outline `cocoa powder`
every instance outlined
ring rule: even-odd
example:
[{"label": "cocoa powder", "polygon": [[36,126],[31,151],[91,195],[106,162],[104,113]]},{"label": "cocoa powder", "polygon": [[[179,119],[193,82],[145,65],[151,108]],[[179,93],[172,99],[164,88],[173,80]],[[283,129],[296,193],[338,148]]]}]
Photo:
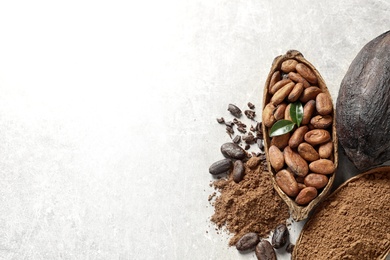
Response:
[{"label": "cocoa powder", "polygon": [[225,227],[232,235],[228,245],[234,245],[245,234],[251,232],[257,232],[261,237],[265,237],[279,224],[285,223],[289,216],[288,207],[274,190],[271,179],[268,172],[264,171],[265,163],[265,158],[257,157],[251,157],[245,165],[245,176],[239,183],[235,183],[231,174],[225,179],[216,180],[212,184],[220,193],[216,198],[213,204],[215,209],[214,215],[211,217],[211,221],[215,223],[219,228]]},{"label": "cocoa powder", "polygon": [[325,259],[329,260],[334,259],[378,259],[385,251],[390,249],[390,168],[384,171],[374,170],[372,174],[363,175],[337,190],[334,194],[323,202],[306,224],[294,251],[294,259]]}]

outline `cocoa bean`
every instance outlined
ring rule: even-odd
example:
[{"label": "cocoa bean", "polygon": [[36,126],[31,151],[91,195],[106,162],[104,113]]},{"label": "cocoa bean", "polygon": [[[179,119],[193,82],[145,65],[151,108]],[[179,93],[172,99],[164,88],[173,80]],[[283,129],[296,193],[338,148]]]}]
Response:
[{"label": "cocoa bean", "polygon": [[286,225],[284,224],[279,224],[275,229],[272,238],[272,246],[276,249],[278,249],[284,246],[286,243],[288,239],[289,233]]},{"label": "cocoa bean", "polygon": [[291,83],[293,82],[289,79],[283,79],[277,82],[272,86],[270,87],[269,92],[270,94],[274,94],[279,90],[286,85],[290,83]]},{"label": "cocoa bean", "polygon": [[271,87],[277,82],[281,80],[281,75],[280,71],[276,71],[272,74],[269,85],[269,90],[271,90]]},{"label": "cocoa bean", "polygon": [[295,202],[299,205],[305,205],[312,201],[313,199],[317,197],[318,193],[317,189],[313,187],[306,187],[300,191],[295,200]]},{"label": "cocoa bean", "polygon": [[303,63],[299,63],[296,65],[296,69],[298,73],[310,83],[313,84],[317,84],[317,78],[313,71],[308,67],[304,64]]},{"label": "cocoa bean", "polygon": [[311,86],[307,88],[305,88],[300,97],[300,101],[303,103],[305,103],[309,101],[310,100],[315,100],[317,95],[321,93],[322,93],[321,89],[315,86]]},{"label": "cocoa bean", "polygon": [[295,174],[298,176],[305,176],[308,174],[309,168],[307,163],[299,154],[295,152],[288,146],[284,149],[284,157],[285,161],[288,166],[293,172]]},{"label": "cocoa bean", "polygon": [[270,103],[274,103],[274,105],[277,105],[281,103],[290,93],[293,88],[294,88],[295,84],[295,83],[292,82],[287,84],[277,91],[275,93],[271,98]]},{"label": "cocoa bean", "polygon": [[238,251],[246,251],[253,250],[260,241],[260,239],[257,233],[251,232],[250,232],[241,237],[237,242],[235,246]]},{"label": "cocoa bean", "polygon": [[237,106],[233,104],[229,104],[228,107],[228,109],[227,110],[234,116],[238,118],[241,116],[242,112]]},{"label": "cocoa bean", "polygon": [[316,108],[317,112],[321,115],[326,115],[330,114],[333,110],[333,104],[331,99],[329,95],[325,93],[321,93],[316,96]]},{"label": "cocoa bean", "polygon": [[304,184],[309,187],[313,187],[317,189],[320,189],[326,186],[328,182],[328,178],[327,176],[322,174],[311,173],[307,175],[304,180]]},{"label": "cocoa bean", "polygon": [[274,117],[276,121],[279,120],[284,119],[285,110],[287,106],[287,104],[286,103],[282,103],[278,105],[274,111]]},{"label": "cocoa bean", "polygon": [[234,162],[232,174],[234,183],[235,182],[238,183],[243,179],[245,174],[245,170],[243,162],[241,160],[237,160]]},{"label": "cocoa bean", "polygon": [[287,99],[289,102],[294,102],[298,100],[302,93],[304,89],[303,84],[301,83],[297,83],[292,90],[288,96]]},{"label": "cocoa bean", "polygon": [[287,120],[292,121],[292,119],[290,115],[290,113],[291,103],[287,105],[285,110],[284,119]]},{"label": "cocoa bean", "polygon": [[332,155],[333,149],[333,142],[329,141],[331,142],[328,142],[319,146],[318,150],[320,158],[321,158],[325,159],[330,157]]},{"label": "cocoa bean", "polygon": [[302,122],[300,122],[304,125],[309,124],[310,121],[315,110],[315,100],[310,100],[304,105],[303,110],[303,115]]},{"label": "cocoa bean", "polygon": [[245,150],[243,150],[240,146],[235,143],[226,143],[222,145],[220,150],[225,157],[233,159],[241,159],[245,158],[246,154]]},{"label": "cocoa bean", "polygon": [[217,161],[212,164],[209,168],[209,173],[215,175],[225,173],[230,170],[230,169],[232,165],[232,160],[230,159],[224,159]]},{"label": "cocoa bean", "polygon": [[317,151],[309,144],[305,142],[302,142],[298,147],[298,152],[301,157],[307,161],[310,161],[308,162],[314,161],[320,159],[320,157]]},{"label": "cocoa bean", "polygon": [[291,197],[296,197],[299,192],[298,184],[295,179],[293,173],[292,173],[285,169],[283,169],[276,173],[275,178],[276,183],[285,194]]},{"label": "cocoa bean", "polygon": [[271,244],[266,240],[262,240],[262,241],[258,243],[255,249],[255,253],[258,260],[276,260],[276,254]]},{"label": "cocoa bean", "polygon": [[302,83],[304,87],[305,88],[306,88],[310,87],[310,83],[299,74],[294,72],[290,72],[289,74],[288,72],[288,78],[297,83]]},{"label": "cocoa bean", "polygon": [[274,124],[276,120],[274,116],[274,112],[276,108],[274,104],[270,103],[268,103],[263,110],[262,115],[262,122],[265,126],[270,127]]},{"label": "cocoa bean", "polygon": [[273,137],[271,141],[271,145],[275,145],[277,147],[282,150],[283,149],[288,145],[288,142],[290,138],[290,133],[287,133],[282,135]]},{"label": "cocoa bean", "polygon": [[307,132],[304,137],[304,140],[308,143],[314,146],[320,144],[330,141],[331,137],[329,132],[323,129],[315,129]]},{"label": "cocoa bean", "polygon": [[295,68],[298,63],[299,62],[293,59],[289,59],[284,61],[283,61],[281,65],[281,70],[286,73],[288,73],[296,70],[295,69]]},{"label": "cocoa bean", "polygon": [[321,159],[314,161],[309,164],[309,168],[312,172],[322,174],[330,174],[334,173],[335,169],[334,163],[330,160],[326,159]]},{"label": "cocoa bean", "polygon": [[274,145],[272,145],[269,149],[268,154],[269,152],[269,158],[271,165],[274,169],[276,171],[278,171],[282,169],[284,165],[284,157],[282,151],[281,151]]},{"label": "cocoa bean", "polygon": [[318,115],[314,117],[310,120],[310,122],[315,128],[320,129],[325,129],[332,125],[333,119],[331,115]]},{"label": "cocoa bean", "polygon": [[293,133],[290,138],[289,141],[288,145],[292,148],[296,148],[300,145],[299,144],[303,142],[304,138],[304,136],[308,131],[309,130],[307,126],[302,126],[298,128],[293,132]]}]

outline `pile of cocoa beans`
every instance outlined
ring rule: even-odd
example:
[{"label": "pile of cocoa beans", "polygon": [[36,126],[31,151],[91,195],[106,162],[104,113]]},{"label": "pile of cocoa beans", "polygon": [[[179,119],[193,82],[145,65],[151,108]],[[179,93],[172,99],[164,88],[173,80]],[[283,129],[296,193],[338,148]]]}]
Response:
[{"label": "pile of cocoa beans", "polygon": [[263,115],[263,124],[267,127],[268,133],[276,121],[284,119],[291,121],[290,110],[291,103],[299,101],[303,107],[303,117],[299,127],[295,126],[291,132],[278,136],[272,137],[268,148],[269,160],[272,167],[276,183],[282,191],[299,205],[306,205],[316,197],[328,183],[329,177],[335,171],[332,135],[332,128],[334,112],[332,100],[328,92],[319,87],[319,82],[316,73],[308,66],[294,59],[286,59],[272,75],[268,87],[269,102],[264,106]]}]

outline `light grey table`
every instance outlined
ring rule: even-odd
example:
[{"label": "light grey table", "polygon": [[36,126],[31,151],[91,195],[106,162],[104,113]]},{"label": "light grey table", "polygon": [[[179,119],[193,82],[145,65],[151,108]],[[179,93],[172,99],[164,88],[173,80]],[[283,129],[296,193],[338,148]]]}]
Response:
[{"label": "light grey table", "polygon": [[[249,100],[260,108],[264,83],[274,57],[296,48],[318,68],[329,87],[332,97],[336,100],[340,83],[352,60],[365,43],[390,29],[390,3],[386,1],[247,1],[205,0],[183,1],[176,0],[144,2],[136,1],[73,1],[58,2],[38,0],[34,1],[7,1],[0,4],[0,259],[255,259],[254,254],[242,255],[227,246],[228,234],[217,234],[208,219],[214,212],[207,199],[214,189],[208,186],[212,179],[208,171],[209,164],[220,158],[219,147],[228,137],[215,118],[226,115],[227,104],[232,102],[243,108]],[[298,236],[301,225],[292,225],[292,240]],[[278,259],[289,259],[288,254]]]}]

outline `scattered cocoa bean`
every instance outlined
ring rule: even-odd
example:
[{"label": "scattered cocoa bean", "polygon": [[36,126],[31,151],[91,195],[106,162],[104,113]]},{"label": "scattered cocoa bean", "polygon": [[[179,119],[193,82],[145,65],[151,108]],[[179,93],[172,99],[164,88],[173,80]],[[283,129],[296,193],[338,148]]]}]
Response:
[{"label": "scattered cocoa bean", "polygon": [[238,118],[241,117],[242,112],[237,106],[233,104],[229,104],[228,107],[228,109],[227,110],[234,116]]},{"label": "scattered cocoa bean", "polygon": [[254,250],[256,246],[260,241],[260,239],[257,233],[251,232],[244,235],[237,241],[236,245],[236,249],[239,251],[245,251]]},{"label": "scattered cocoa bean", "polygon": [[232,165],[232,160],[228,159],[224,159],[217,161],[212,164],[209,168],[209,172],[214,175],[221,174],[226,172],[229,171]]},{"label": "scattered cocoa bean", "polygon": [[276,260],[276,254],[271,244],[266,240],[261,240],[263,241],[259,242],[255,248],[255,253],[258,260]]},{"label": "scattered cocoa bean", "polygon": [[288,239],[289,233],[286,225],[284,224],[279,224],[275,229],[272,238],[272,246],[276,249],[278,249],[284,246],[286,243]]},{"label": "scattered cocoa bean", "polygon": [[232,174],[234,182],[238,183],[243,179],[245,174],[245,170],[243,162],[240,160],[236,160],[234,163]]},{"label": "scattered cocoa bean", "polygon": [[226,143],[222,145],[220,150],[225,157],[233,159],[241,159],[245,158],[246,154],[244,150],[238,145],[235,143]]}]

